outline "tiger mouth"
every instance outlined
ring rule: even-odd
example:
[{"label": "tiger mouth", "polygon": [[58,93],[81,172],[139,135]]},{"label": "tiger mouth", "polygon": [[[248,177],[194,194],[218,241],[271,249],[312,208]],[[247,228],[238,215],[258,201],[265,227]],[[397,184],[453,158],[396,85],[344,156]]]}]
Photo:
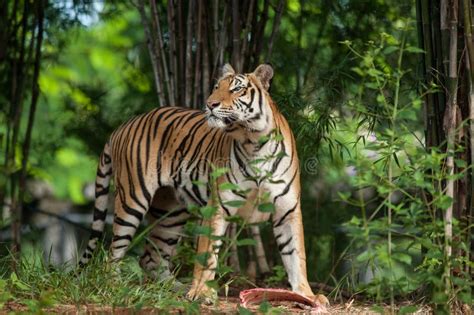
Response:
[{"label": "tiger mouth", "polygon": [[225,125],[229,125],[233,123],[233,120],[227,117],[220,117],[215,115],[215,114],[211,112],[209,113],[208,114],[208,120],[217,120],[224,123]]}]

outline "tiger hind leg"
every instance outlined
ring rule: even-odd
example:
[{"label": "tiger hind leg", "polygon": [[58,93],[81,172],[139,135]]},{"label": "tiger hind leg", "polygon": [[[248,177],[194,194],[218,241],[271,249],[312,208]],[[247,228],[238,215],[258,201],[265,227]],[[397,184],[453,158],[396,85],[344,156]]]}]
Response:
[{"label": "tiger hind leg", "polygon": [[138,227],[147,211],[144,207],[131,199],[122,201],[118,192],[115,197],[115,216],[113,224],[113,237],[110,249],[110,257],[112,262],[116,262],[124,257],[127,250]]},{"label": "tiger hind leg", "polygon": [[171,188],[165,187],[158,191],[155,195],[147,216],[148,220],[153,226],[146,243],[144,253],[140,260],[140,266],[154,278],[165,279],[172,277],[170,269],[172,267],[171,260],[175,253],[177,244],[182,234],[183,228],[190,216],[186,209],[177,201]]}]

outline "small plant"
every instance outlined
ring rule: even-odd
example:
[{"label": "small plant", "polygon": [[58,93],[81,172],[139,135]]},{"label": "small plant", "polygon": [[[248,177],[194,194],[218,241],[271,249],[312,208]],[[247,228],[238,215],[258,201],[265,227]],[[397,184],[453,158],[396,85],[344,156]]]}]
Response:
[{"label": "small plant", "polygon": [[267,278],[265,279],[265,283],[269,286],[281,286],[281,285],[284,281],[286,275],[286,271],[282,265],[277,265],[273,267],[273,274]]},{"label": "small plant", "polygon": [[[361,196],[339,195],[344,201],[360,210],[360,215],[354,217],[344,225],[352,242],[353,252],[347,257],[354,263],[354,269],[365,270],[365,281],[358,284],[356,289],[380,300],[389,299],[393,307],[395,297],[405,297],[422,292],[430,296],[430,301],[437,305],[441,311],[447,312],[449,303],[457,299],[471,304],[472,279],[465,271],[473,267],[467,255],[461,254],[466,251],[465,229],[470,227],[462,227],[456,219],[452,221],[453,235],[460,235],[450,242],[445,232],[443,214],[453,202],[444,189],[447,180],[461,180],[469,168],[460,158],[455,161],[462,171],[454,175],[448,172],[445,161],[451,153],[445,153],[442,147],[425,149],[416,132],[417,112],[421,107],[423,95],[406,86],[405,79],[411,72],[404,68],[403,58],[406,54],[423,53],[418,48],[408,45],[406,39],[410,21],[400,26],[400,39],[382,33],[380,43],[368,43],[364,52],[360,52],[349,42],[344,43],[361,63],[352,70],[361,78],[359,98],[350,101],[361,117],[357,130],[361,134],[353,145],[360,148],[349,161],[356,171],[350,183],[359,190],[372,189],[375,193],[375,199],[369,202]],[[433,93],[437,87],[433,86],[422,93]],[[447,255],[447,248],[457,255]]]}]

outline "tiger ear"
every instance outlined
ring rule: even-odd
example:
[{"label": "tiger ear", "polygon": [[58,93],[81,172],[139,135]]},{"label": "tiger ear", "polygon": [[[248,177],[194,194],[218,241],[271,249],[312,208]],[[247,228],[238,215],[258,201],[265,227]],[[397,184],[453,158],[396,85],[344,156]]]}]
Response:
[{"label": "tiger ear", "polygon": [[222,77],[224,77],[230,75],[234,75],[235,73],[235,71],[232,66],[228,63],[227,63],[222,67],[221,76]]},{"label": "tiger ear", "polygon": [[255,69],[253,73],[260,81],[263,87],[267,90],[269,89],[271,80],[273,78],[274,72],[272,66],[269,64],[261,64]]}]

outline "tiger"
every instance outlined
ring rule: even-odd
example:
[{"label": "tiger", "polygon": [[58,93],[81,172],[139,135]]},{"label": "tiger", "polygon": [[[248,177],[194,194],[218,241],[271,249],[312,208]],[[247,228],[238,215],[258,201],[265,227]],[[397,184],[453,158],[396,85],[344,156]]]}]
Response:
[{"label": "tiger", "polygon": [[[184,225],[190,217],[188,207],[209,205],[218,209],[210,219],[203,219],[200,225],[212,229],[212,236],[200,235],[197,241],[197,255],[208,253],[205,266],[195,261],[191,287],[187,294],[188,299],[210,298],[217,293],[205,283],[214,279],[219,251],[229,222],[226,218],[239,215],[250,224],[271,220],[274,234],[291,289],[325,305],[329,303],[325,295],[315,295],[308,283],[301,206],[300,168],[294,136],[288,123],[269,94],[269,87],[274,74],[273,66],[261,63],[252,73],[237,73],[230,64],[225,64],[211,94],[207,99],[204,110],[176,107],[161,107],[133,118],[115,130],[106,143],[100,156],[96,179],[95,201],[91,235],[79,264],[84,265],[89,261],[103,234],[106,215],[110,182],[113,177],[115,187],[113,235],[108,258],[114,262],[123,258],[141,221],[147,216],[148,221],[157,223],[150,231],[150,243],[146,244],[139,263],[146,271],[160,268],[169,274],[169,266]],[[264,194],[274,206],[273,212],[257,211],[254,202]],[[218,177],[215,185],[198,185],[197,183],[210,183],[213,163],[229,170]],[[273,174],[271,182],[255,178],[255,161],[263,160],[258,167]],[[222,183],[232,183],[249,194],[243,194],[235,189],[220,189]],[[241,201],[238,207],[229,206],[229,201]],[[269,162],[265,157],[283,151]],[[276,132],[280,135],[279,139],[270,136]]]}]

